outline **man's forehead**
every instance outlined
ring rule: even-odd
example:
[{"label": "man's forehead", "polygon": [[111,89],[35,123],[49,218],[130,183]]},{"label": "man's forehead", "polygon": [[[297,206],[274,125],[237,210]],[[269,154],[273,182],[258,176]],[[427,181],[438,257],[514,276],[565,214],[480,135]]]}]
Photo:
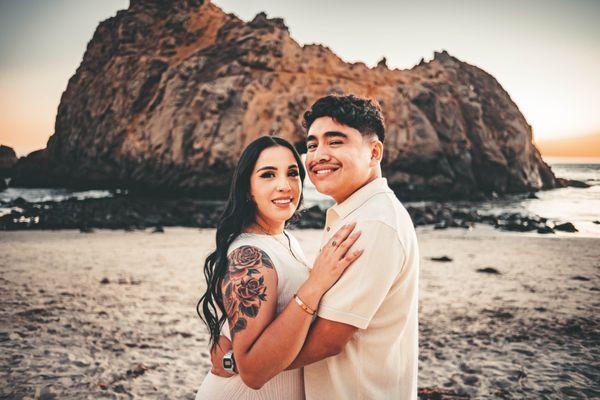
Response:
[{"label": "man's forehead", "polygon": [[349,137],[352,135],[360,135],[359,131],[347,125],[342,124],[329,117],[322,117],[314,121],[307,133],[307,140],[317,140],[322,137],[337,136],[344,136]]}]

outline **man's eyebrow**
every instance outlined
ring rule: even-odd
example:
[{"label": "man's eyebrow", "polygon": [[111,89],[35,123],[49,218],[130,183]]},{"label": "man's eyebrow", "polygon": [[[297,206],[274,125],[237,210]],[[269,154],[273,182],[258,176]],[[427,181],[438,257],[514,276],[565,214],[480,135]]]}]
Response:
[{"label": "man's eyebrow", "polygon": [[324,134],[325,137],[329,138],[333,137],[337,137],[348,138],[348,135],[342,132],[336,131],[329,131]]},{"label": "man's eyebrow", "polygon": [[288,169],[297,168],[298,168],[298,165],[296,164],[292,164],[288,166]]},{"label": "man's eyebrow", "polygon": [[[336,131],[329,131],[324,133],[324,137],[329,138],[335,137],[348,138],[348,135],[342,132]],[[312,135],[309,135],[306,140],[306,141],[317,140],[316,136]]]}]

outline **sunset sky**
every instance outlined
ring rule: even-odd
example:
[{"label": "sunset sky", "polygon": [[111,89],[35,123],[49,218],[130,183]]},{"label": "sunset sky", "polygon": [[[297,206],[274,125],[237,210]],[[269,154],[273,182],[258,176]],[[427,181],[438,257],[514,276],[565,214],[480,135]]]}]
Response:
[{"label": "sunset sky", "polygon": [[[600,0],[567,0],[491,1],[485,0],[441,1],[411,1],[373,0],[366,2],[331,1],[255,0],[217,0],[213,3],[247,20],[263,9],[270,17],[283,17],[293,37],[302,44],[315,42],[325,44],[347,61],[361,61],[373,66],[384,55],[390,68],[410,68],[422,58],[431,59],[435,50],[445,49],[458,58],[482,68],[493,75],[509,93],[534,129],[535,139],[542,140],[571,137],[600,132]],[[0,0],[0,143],[14,148],[20,156],[44,147],[53,130],[57,107],[68,80],[74,73],[98,23],[129,5],[127,0],[18,0]]]}]

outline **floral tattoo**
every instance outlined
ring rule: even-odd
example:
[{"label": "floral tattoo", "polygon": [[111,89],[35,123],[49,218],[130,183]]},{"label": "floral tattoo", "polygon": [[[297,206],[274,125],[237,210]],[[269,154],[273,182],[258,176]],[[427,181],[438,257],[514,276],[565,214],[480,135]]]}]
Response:
[{"label": "floral tattoo", "polygon": [[232,338],[238,332],[246,328],[247,324],[247,318],[252,318],[257,317],[261,303],[267,299],[266,291],[266,287],[264,283],[263,268],[273,269],[273,265],[270,258],[264,251],[252,246],[241,246],[233,251],[228,257],[228,272],[225,274],[223,282],[224,288],[224,303],[229,323]]}]

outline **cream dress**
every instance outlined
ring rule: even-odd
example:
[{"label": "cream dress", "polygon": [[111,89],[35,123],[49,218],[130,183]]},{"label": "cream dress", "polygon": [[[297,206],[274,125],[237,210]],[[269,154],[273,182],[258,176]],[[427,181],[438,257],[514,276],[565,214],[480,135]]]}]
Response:
[{"label": "cream dress", "polygon": [[[291,248],[297,259],[289,252],[287,237],[283,234],[273,236],[250,233],[243,233],[229,246],[228,253],[242,246],[253,246],[265,251],[271,259],[278,276],[276,313],[279,314],[291,300],[303,282],[307,279],[309,272],[304,254],[297,241],[290,233],[286,231],[290,239]],[[209,372],[206,376],[196,395],[196,400],[238,399],[242,400],[259,399],[263,400],[272,399],[281,399],[300,400],[305,399],[302,368],[288,371],[284,371],[274,377],[258,390],[251,389],[245,385],[239,375],[227,378],[217,376]],[[230,338],[229,329],[226,322],[223,328],[222,334]]]}]

